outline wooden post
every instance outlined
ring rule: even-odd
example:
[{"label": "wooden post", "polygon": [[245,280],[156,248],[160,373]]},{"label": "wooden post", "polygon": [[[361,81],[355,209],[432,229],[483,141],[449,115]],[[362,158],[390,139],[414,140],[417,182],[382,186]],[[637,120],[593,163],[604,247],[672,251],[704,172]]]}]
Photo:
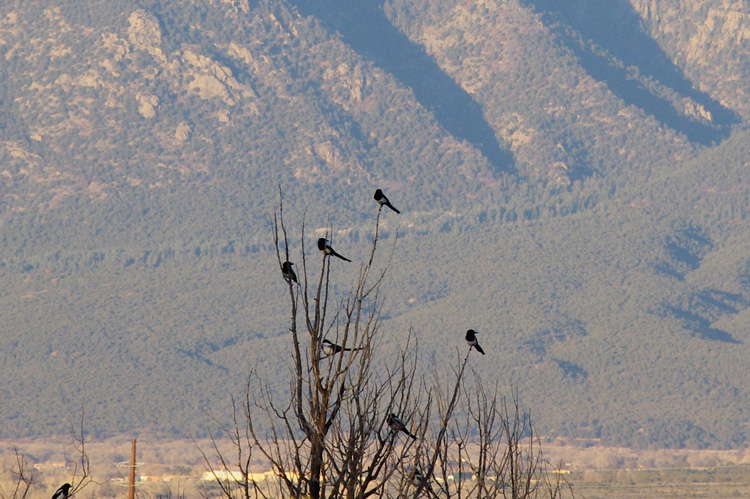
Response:
[{"label": "wooden post", "polygon": [[130,477],[129,492],[128,499],[135,499],[135,478],[136,456],[136,439],[132,439],[132,447],[130,469]]}]

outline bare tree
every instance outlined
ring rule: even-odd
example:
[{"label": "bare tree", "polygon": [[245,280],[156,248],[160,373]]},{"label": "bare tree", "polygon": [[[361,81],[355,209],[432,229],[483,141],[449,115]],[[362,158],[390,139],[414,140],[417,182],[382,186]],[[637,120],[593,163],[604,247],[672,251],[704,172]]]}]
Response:
[{"label": "bare tree", "polygon": [[[507,476],[519,494],[511,497],[533,497],[528,493],[541,490],[538,484],[544,468],[538,462],[529,470],[531,459],[542,454],[520,449],[522,438],[533,430],[530,419],[509,419],[498,404],[497,393],[467,392],[463,387],[471,348],[447,375],[448,383],[439,383],[442,373],[435,372],[435,381],[428,385],[423,376],[417,374],[419,347],[415,336],[410,328],[396,356],[386,360],[375,354],[380,351],[383,300],[380,292],[396,246],[382,263],[378,258],[380,209],[376,218],[369,256],[356,272],[349,290],[338,298],[332,290],[332,267],[355,265],[331,260],[330,252],[324,250],[318,262],[306,252],[304,217],[301,226],[300,276],[292,271],[289,239],[280,192],[280,203],[271,216],[278,265],[287,284],[290,332],[289,395],[281,397],[254,370],[249,376],[241,409],[232,399],[233,421],[224,430],[236,451],[233,459],[223,455],[212,435],[215,464],[203,453],[205,463],[215,477],[232,477],[217,487],[223,497],[339,497],[362,499],[369,497],[450,496],[458,489],[458,495],[491,497],[492,491],[505,494],[505,485],[498,485],[498,476]],[[448,478],[456,464],[479,478],[471,491],[450,485]],[[251,471],[253,452],[270,462],[276,481],[262,483]],[[469,456],[475,433],[479,436],[479,461],[472,461]],[[460,401],[467,402],[463,424],[453,421]],[[325,235],[323,251],[333,235],[330,228]],[[481,387],[479,376],[474,372],[475,385]]]},{"label": "bare tree", "polygon": [[[375,495],[398,466],[393,455],[407,451],[415,439],[402,443],[397,432],[390,431],[386,421],[392,411],[405,421],[410,421],[412,414],[411,382],[416,368],[416,342],[410,341],[395,362],[376,373],[372,367],[373,351],[378,346],[382,303],[380,289],[389,264],[388,260],[377,271],[375,258],[379,235],[378,227],[380,216],[379,211],[369,259],[359,270],[348,294],[340,300],[331,295],[331,265],[340,265],[324,253],[319,265],[306,253],[304,219],[302,225],[300,284],[286,271],[290,309],[290,324],[292,360],[289,367],[289,398],[281,401],[275,398],[271,388],[253,371],[248,378],[240,425],[236,404],[233,400],[234,424],[225,429],[237,451],[240,483],[219,485],[224,497],[269,497],[282,491],[257,486],[249,468],[252,450],[258,451],[271,465],[282,490],[291,496],[316,498],[330,496],[364,497]],[[278,263],[282,272],[290,268],[289,241],[281,203],[272,216]],[[219,456],[219,465],[212,465],[204,453],[204,459],[214,476],[225,475],[231,467],[214,442],[214,450]],[[314,279],[309,278],[313,267],[318,267]]]},{"label": "bare tree", "polygon": [[[413,392],[416,365],[416,343],[410,333],[405,347],[393,363],[376,372],[373,368],[373,353],[379,342],[382,301],[380,290],[390,262],[390,258],[376,270],[376,256],[379,239],[380,210],[376,218],[369,259],[358,270],[357,277],[347,294],[339,300],[331,295],[331,265],[341,265],[324,253],[314,278],[310,279],[310,270],[316,266],[305,251],[304,220],[302,226],[302,271],[300,287],[288,280],[293,361],[290,379],[290,399],[279,404],[274,399],[267,386],[261,389],[261,396],[253,399],[253,406],[263,412],[270,423],[270,445],[265,435],[259,434],[251,418],[249,426],[254,445],[272,464],[277,476],[294,497],[366,497],[378,495],[398,466],[398,457],[406,454],[414,443],[415,438],[402,442],[402,433],[391,429],[388,424],[389,414],[397,414],[402,421],[410,421],[420,397]],[[290,260],[288,235],[281,204],[272,217],[279,266]]]}]

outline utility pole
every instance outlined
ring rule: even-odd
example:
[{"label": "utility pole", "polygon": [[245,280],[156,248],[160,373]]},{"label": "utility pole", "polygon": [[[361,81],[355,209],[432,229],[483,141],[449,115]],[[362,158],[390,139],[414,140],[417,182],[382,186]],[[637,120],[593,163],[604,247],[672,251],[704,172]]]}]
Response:
[{"label": "utility pole", "polygon": [[130,475],[129,492],[128,499],[135,499],[135,478],[136,456],[136,439],[132,439],[132,447],[130,469]]}]

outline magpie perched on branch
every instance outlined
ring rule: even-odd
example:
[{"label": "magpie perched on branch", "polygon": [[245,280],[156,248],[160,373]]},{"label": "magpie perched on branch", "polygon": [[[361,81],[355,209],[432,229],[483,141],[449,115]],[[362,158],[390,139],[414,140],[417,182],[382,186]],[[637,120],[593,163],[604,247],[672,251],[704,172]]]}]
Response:
[{"label": "magpie perched on branch", "polygon": [[58,488],[56,492],[53,494],[52,499],[67,499],[69,496],[69,490],[72,486],[68,483],[66,483],[59,488]]},{"label": "magpie perched on branch", "polygon": [[332,255],[337,257],[348,262],[352,261],[346,258],[339,254],[334,251],[325,238],[318,238],[318,249],[325,255]]},{"label": "magpie perched on branch", "polygon": [[466,331],[465,339],[470,346],[470,350],[472,346],[480,353],[483,355],[485,354],[484,350],[480,346],[476,337],[477,332],[472,329]]},{"label": "magpie perched on branch", "polygon": [[407,435],[416,440],[416,436],[411,433],[406,429],[406,425],[394,414],[390,413],[387,418],[386,421],[388,425],[394,433],[403,432]]},{"label": "magpie perched on branch", "polygon": [[363,348],[345,348],[332,342],[327,339],[323,339],[321,344],[321,348],[325,355],[331,355],[342,352],[358,351]]},{"label": "magpie perched on branch", "polygon": [[388,207],[399,215],[400,211],[393,206],[389,201],[387,197],[383,194],[382,190],[378,188],[375,192],[374,198],[381,207],[384,205]]},{"label": "magpie perched on branch", "polygon": [[285,281],[289,283],[291,281],[299,285],[297,277],[292,267],[294,263],[287,261],[282,264],[281,268],[283,277],[284,277]]},{"label": "magpie perched on branch", "polygon": [[411,480],[412,484],[416,487],[420,487],[426,488],[429,492],[434,493],[428,480],[419,470],[420,469],[415,468],[411,475]]}]

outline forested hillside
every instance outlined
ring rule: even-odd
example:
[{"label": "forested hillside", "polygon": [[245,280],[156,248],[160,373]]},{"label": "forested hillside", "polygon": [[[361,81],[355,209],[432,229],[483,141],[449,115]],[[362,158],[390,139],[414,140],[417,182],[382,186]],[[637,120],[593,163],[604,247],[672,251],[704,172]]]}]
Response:
[{"label": "forested hillside", "polygon": [[334,266],[333,285],[345,293],[367,251],[377,208],[371,194],[380,186],[403,214],[383,214],[385,244],[397,243],[386,285],[384,355],[394,350],[407,329],[413,326],[426,366],[452,360],[467,327],[479,330],[487,355],[473,366],[508,390],[514,383],[545,434],[600,439],[601,443],[641,447],[735,447],[747,444],[750,400],[750,234],[747,168],[750,155],[750,5],[733,0],[571,0],[397,0],[368,2],[273,0],[120,0],[11,2],[0,7],[0,369],[0,438],[66,433],[83,405],[88,429],[97,436],[147,431],[168,436],[204,435],[211,416],[223,418],[230,395],[241,394],[249,369],[258,368],[278,391],[288,387],[276,374],[285,364],[286,287],[278,269],[269,219],[282,191],[296,259],[329,227],[337,249],[355,262]]}]

